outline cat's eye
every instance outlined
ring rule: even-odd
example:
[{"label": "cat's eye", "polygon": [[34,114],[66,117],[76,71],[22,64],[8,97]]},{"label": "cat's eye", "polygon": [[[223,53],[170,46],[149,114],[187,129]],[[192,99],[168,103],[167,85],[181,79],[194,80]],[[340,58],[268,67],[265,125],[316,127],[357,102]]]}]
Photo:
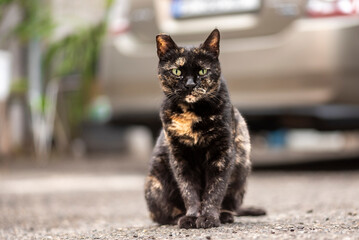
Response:
[{"label": "cat's eye", "polygon": [[203,76],[203,75],[207,74],[207,69],[202,69],[199,71],[199,75]]},{"label": "cat's eye", "polygon": [[181,75],[181,71],[179,69],[175,68],[173,70],[172,68],[172,73],[177,76],[180,76]]}]

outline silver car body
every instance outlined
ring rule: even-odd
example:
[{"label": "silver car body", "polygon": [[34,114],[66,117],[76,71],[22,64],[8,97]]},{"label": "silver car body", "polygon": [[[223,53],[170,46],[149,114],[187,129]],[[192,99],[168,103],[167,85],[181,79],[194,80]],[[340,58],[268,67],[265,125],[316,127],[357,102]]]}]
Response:
[{"label": "silver car body", "polygon": [[121,17],[125,19],[125,24],[113,29],[115,33],[109,34],[103,51],[102,62],[101,79],[106,93],[109,97],[114,111],[114,116],[118,116],[141,112],[158,112],[162,95],[157,79],[157,59],[155,45],[155,35],[164,32],[170,34],[179,45],[199,45],[216,26],[221,32],[221,49],[220,58],[223,75],[228,83],[234,105],[243,109],[254,109],[309,106],[331,104],[359,104],[359,15],[328,17],[309,17],[308,12],[308,2],[299,0],[267,0],[259,1],[260,7],[254,11],[225,14],[209,14],[199,17],[176,18],[171,13],[172,0],[133,0],[128,3],[127,11],[122,11]]}]

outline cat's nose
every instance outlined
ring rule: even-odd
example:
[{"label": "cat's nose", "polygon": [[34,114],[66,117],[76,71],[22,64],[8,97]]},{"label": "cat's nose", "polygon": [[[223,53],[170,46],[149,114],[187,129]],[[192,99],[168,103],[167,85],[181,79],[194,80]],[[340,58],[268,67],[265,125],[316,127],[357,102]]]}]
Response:
[{"label": "cat's nose", "polygon": [[193,79],[194,78],[188,78],[186,84],[185,83],[186,88],[192,88],[196,85]]}]

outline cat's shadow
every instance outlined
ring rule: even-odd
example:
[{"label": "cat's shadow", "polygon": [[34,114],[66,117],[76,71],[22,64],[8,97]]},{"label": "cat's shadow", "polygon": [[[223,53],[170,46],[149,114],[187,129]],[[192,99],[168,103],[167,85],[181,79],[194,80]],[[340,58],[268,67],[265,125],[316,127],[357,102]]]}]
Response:
[{"label": "cat's shadow", "polygon": [[[178,225],[164,225],[154,224],[151,226],[147,228],[148,230],[156,228],[167,228],[173,230],[182,231],[186,231],[186,230],[190,231],[197,230],[207,230],[226,229],[234,228],[239,229],[237,228],[242,227],[247,230],[252,228],[253,227],[260,227],[265,228],[272,227],[273,224],[269,223],[263,219],[267,216],[261,216],[257,217],[235,217],[235,221],[232,223],[221,224],[219,227],[210,228],[206,229],[200,228],[193,228],[189,229],[179,228]],[[146,227],[142,228],[146,229]]]}]

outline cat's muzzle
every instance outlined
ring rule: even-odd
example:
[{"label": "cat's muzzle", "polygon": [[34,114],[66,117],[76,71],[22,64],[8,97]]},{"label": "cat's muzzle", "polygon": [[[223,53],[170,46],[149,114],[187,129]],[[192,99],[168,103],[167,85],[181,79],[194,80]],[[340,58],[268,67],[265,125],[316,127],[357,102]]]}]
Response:
[{"label": "cat's muzzle", "polygon": [[193,89],[196,85],[196,84],[193,79],[194,78],[188,78],[185,84],[185,87],[188,89]]}]

